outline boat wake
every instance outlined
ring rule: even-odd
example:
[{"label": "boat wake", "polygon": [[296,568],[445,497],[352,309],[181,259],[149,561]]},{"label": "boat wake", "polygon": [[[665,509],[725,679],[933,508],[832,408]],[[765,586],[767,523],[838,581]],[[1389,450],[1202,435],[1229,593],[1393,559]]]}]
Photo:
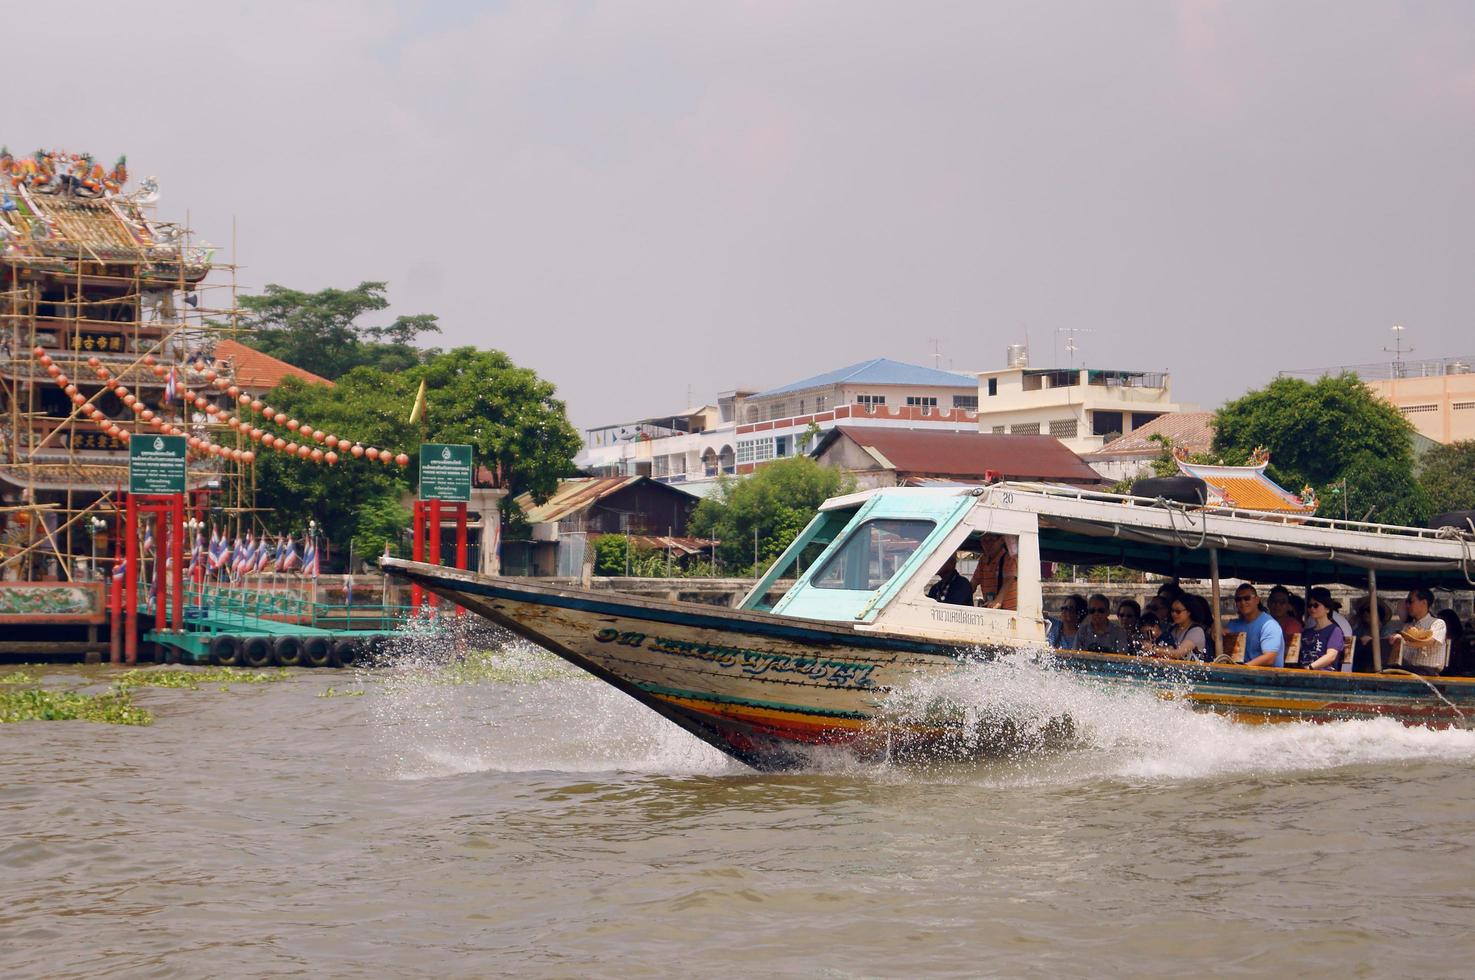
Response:
[{"label": "boat wake", "polygon": [[[977,780],[1015,785],[1105,779],[1165,781],[1280,773],[1419,760],[1475,761],[1475,731],[1412,729],[1390,720],[1244,725],[1134,686],[1117,685],[1052,668],[1047,654],[1024,652],[918,680],[887,695],[872,742],[882,761],[862,761],[845,748],[817,747],[799,750],[803,772],[926,781]],[[625,772],[670,775],[739,775],[752,771],[624,695],[529,643],[481,624],[417,634],[401,642],[374,666],[373,730],[392,776],[406,780],[481,772]],[[920,728],[933,732],[924,749],[895,734]]]},{"label": "boat wake", "polygon": [[1049,654],[1026,652],[966,666],[948,675],[923,679],[891,693],[882,712],[887,726],[948,723],[937,754],[942,759],[970,758],[1005,763],[1017,779],[1056,779],[1066,776],[1159,780],[1184,780],[1239,774],[1268,774],[1426,759],[1475,761],[1475,731],[1412,728],[1384,719],[1323,723],[1241,724],[1140,687],[1114,684],[1051,668]]},{"label": "boat wake", "polygon": [[373,703],[374,732],[393,777],[404,779],[432,778],[479,772],[628,772],[665,774],[718,775],[749,770],[625,696],[532,644],[480,623],[469,623],[464,627],[423,631],[397,642],[372,667],[379,688]]}]

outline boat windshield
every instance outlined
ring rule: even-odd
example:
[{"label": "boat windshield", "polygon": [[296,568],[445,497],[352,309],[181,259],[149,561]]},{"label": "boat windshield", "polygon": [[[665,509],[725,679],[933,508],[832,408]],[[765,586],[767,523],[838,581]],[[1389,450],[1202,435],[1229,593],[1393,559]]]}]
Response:
[{"label": "boat windshield", "polygon": [[870,591],[882,587],[918,548],[936,526],[934,521],[909,519],[878,519],[863,523],[830,558],[810,582],[813,588],[858,591]]}]

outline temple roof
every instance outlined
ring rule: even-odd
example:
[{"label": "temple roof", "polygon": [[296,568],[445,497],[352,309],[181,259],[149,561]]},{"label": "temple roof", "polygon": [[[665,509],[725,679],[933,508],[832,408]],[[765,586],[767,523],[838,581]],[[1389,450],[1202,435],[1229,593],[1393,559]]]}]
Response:
[{"label": "temple roof", "polygon": [[1291,493],[1272,481],[1265,473],[1269,455],[1263,455],[1262,460],[1247,466],[1234,466],[1191,464],[1180,458],[1178,464],[1180,471],[1186,475],[1202,479],[1207,486],[1209,504],[1249,510],[1283,513],[1313,514],[1318,506],[1315,497],[1305,491],[1306,499]]}]

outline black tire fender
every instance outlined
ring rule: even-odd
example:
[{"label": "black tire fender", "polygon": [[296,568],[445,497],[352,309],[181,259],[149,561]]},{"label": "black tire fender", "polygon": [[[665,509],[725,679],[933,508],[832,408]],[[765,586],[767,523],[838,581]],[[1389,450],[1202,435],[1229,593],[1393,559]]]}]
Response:
[{"label": "black tire fender", "polygon": [[246,639],[241,645],[241,661],[244,666],[252,668],[260,668],[270,666],[272,662],[272,647],[271,640],[264,636],[253,636]]},{"label": "black tire fender", "polygon": [[345,638],[336,640],[332,643],[331,666],[338,667],[350,666],[358,658],[359,652],[358,644],[354,640]]},{"label": "black tire fender", "polygon": [[276,663],[286,667],[296,667],[302,665],[303,647],[302,638],[295,636],[278,636],[273,642],[273,650]]},{"label": "black tire fender", "polygon": [[310,636],[303,640],[301,648],[301,662],[305,667],[320,668],[330,666],[331,662],[331,646],[329,638],[324,636]]},{"label": "black tire fender", "polygon": [[227,635],[218,635],[211,640],[209,647],[209,659],[211,664],[230,667],[239,666],[241,662],[241,656],[240,643],[238,637]]}]

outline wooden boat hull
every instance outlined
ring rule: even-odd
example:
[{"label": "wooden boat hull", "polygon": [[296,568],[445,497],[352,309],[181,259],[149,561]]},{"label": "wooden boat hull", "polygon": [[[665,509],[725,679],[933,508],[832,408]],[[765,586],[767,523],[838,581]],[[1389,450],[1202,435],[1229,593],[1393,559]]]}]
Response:
[{"label": "wooden boat hull", "polygon": [[[814,747],[841,746],[863,757],[958,743],[945,712],[898,718],[887,701],[910,684],[955,673],[961,666],[1016,652],[1017,648],[969,649],[921,638],[857,630],[847,625],[585,590],[536,585],[418,563],[386,560],[384,566],[524,637],[621,690],[731,756],[762,770],[792,768],[812,761]],[[1107,685],[1128,685],[1248,722],[1319,721],[1388,717],[1410,725],[1471,727],[1475,717],[1475,681],[1390,675],[1359,675],[1182,663],[1127,656],[1039,651],[1042,662]],[[971,737],[961,744],[991,744]]]}]

